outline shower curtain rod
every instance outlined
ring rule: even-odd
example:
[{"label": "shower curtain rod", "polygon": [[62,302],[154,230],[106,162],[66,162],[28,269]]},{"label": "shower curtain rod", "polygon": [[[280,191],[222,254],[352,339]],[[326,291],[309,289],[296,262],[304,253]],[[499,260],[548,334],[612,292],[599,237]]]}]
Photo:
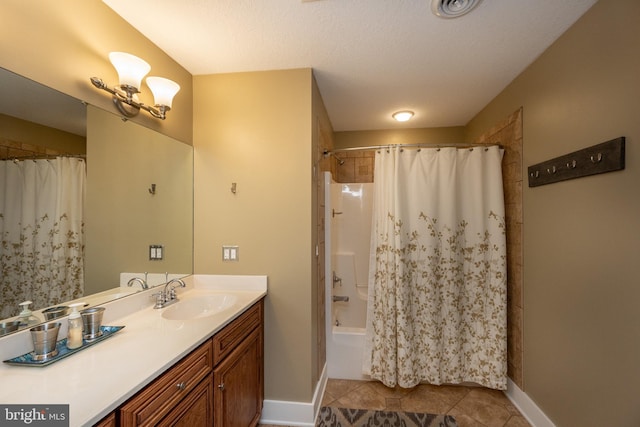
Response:
[{"label": "shower curtain rod", "polygon": [[81,158],[86,159],[86,154],[43,154],[41,155],[15,156],[9,157],[1,160],[10,160],[15,162],[29,160],[56,159],[54,158],[60,157]]},{"label": "shower curtain rod", "polygon": [[450,147],[457,148],[466,148],[485,147],[496,146],[503,148],[499,143],[485,144],[453,143],[442,144],[432,143],[419,143],[415,144],[393,144],[374,146],[356,147],[328,150],[324,150],[323,154],[326,156],[339,152],[369,150],[398,147],[435,148],[446,148]]}]

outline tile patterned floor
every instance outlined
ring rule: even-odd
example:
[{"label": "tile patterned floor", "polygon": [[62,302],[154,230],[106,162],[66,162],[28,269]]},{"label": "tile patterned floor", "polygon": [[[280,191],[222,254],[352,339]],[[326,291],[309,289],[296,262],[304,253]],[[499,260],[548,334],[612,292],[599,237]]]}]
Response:
[{"label": "tile patterned floor", "polygon": [[420,385],[412,389],[388,388],[379,382],[329,379],[325,391],[322,402],[323,406],[330,405],[357,409],[390,410],[413,412],[424,412],[436,414],[449,414],[455,417],[459,427],[530,427],[530,425],[517,409],[502,392],[478,387]]},{"label": "tile patterned floor", "polygon": [[411,389],[403,389],[398,387],[391,389],[378,382],[329,379],[325,391],[322,404],[359,409],[388,410],[398,410],[410,412],[424,412],[436,414],[452,414],[460,427],[529,427],[530,425],[517,409],[502,392],[478,387],[452,386],[435,386],[423,384]]}]

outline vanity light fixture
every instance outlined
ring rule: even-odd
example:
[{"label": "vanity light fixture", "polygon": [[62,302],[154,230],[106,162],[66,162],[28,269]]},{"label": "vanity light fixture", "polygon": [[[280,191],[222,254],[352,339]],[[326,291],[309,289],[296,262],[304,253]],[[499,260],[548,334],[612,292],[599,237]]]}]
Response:
[{"label": "vanity light fixture", "polygon": [[403,122],[410,120],[413,117],[414,113],[413,111],[405,110],[401,111],[399,111],[392,114],[392,116],[396,121]]},{"label": "vanity light fixture", "polygon": [[94,77],[90,79],[93,85],[99,89],[105,90],[113,95],[113,101],[118,111],[126,117],[133,117],[139,113],[140,109],[146,110],[154,117],[164,120],[167,112],[171,109],[173,98],[180,89],[178,84],[166,78],[149,76],[146,80],[147,85],[150,89],[154,97],[154,106],[147,105],[139,101],[137,95],[140,91],[141,82],[151,68],[147,62],[133,55],[122,52],[111,52],[108,57],[118,73],[119,85],[111,88],[98,77]]}]

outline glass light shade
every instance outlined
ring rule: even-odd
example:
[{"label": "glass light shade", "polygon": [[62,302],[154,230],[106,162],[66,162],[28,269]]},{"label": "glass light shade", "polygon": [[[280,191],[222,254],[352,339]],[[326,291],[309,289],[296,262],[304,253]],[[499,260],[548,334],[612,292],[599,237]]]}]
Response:
[{"label": "glass light shade", "polygon": [[151,76],[146,79],[146,82],[153,94],[154,98],[154,105],[162,105],[171,108],[173,98],[180,89],[179,85],[171,80],[160,77]]},{"label": "glass light shade", "polygon": [[396,121],[403,122],[407,121],[413,117],[414,113],[411,111],[399,111],[395,113],[392,116]]},{"label": "glass light shade", "polygon": [[145,75],[150,71],[151,67],[147,62],[133,55],[122,52],[111,52],[109,55],[109,59],[118,72],[120,86],[131,86],[139,89],[141,85],[141,82]]}]

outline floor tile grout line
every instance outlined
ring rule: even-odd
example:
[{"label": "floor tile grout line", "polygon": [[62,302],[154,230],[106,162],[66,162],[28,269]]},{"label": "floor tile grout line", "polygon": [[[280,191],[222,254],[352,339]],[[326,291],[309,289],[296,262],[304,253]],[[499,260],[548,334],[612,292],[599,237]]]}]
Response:
[{"label": "floor tile grout line", "polygon": [[446,414],[450,415],[451,411],[459,404],[470,394],[471,390],[471,389],[465,386],[463,386],[465,391],[464,395],[456,402],[454,403],[452,407],[449,408],[446,412]]}]

